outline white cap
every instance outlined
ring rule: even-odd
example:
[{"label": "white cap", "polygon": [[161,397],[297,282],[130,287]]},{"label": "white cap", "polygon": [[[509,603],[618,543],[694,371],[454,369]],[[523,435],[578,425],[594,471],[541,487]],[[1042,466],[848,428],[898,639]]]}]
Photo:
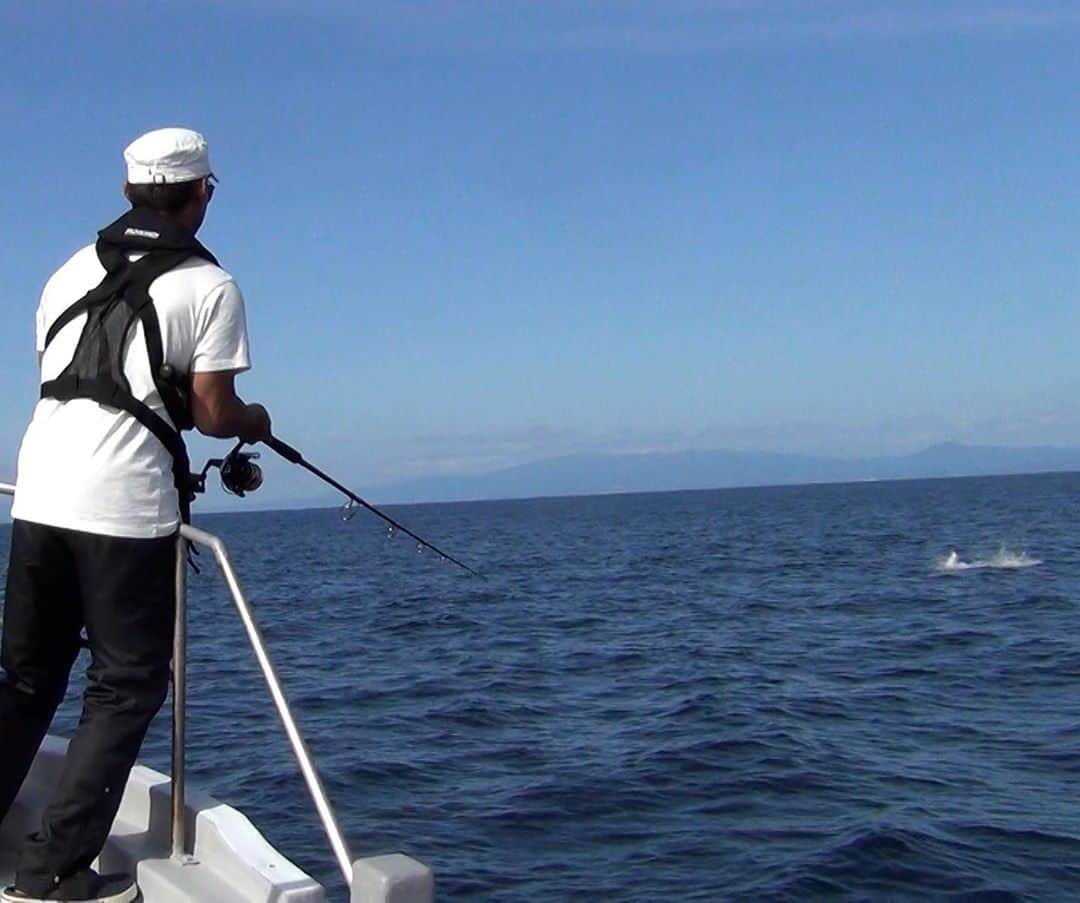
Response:
[{"label": "white cap", "polygon": [[124,150],[124,157],[127,167],[127,180],[129,184],[172,183],[189,182],[211,175],[206,139],[197,132],[182,128],[163,128],[146,133],[135,140]]}]

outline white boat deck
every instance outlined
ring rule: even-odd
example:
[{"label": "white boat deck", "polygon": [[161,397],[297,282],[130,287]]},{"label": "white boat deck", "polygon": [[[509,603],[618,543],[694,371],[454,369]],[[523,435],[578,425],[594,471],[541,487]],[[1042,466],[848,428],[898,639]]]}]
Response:
[{"label": "white boat deck", "polygon": [[[244,815],[206,795],[189,791],[187,799],[190,857],[180,862],[171,857],[171,802],[169,777],[142,766],[136,766],[129,780],[113,830],[98,862],[102,871],[123,871],[135,875],[145,903],[195,903],[199,901],[309,903],[327,900],[323,887],[270,846]],[[35,829],[49,789],[54,786],[67,749],[66,741],[51,736],[47,738],[11,812],[0,827],[0,877],[9,884],[14,870],[15,849],[24,836]]]},{"label": "white boat deck", "polygon": [[[143,903],[320,903],[327,899],[324,887],[274,849],[243,814],[205,794],[189,790],[186,797],[188,835],[185,846],[192,854],[178,859],[172,855],[170,779],[165,775],[137,764],[131,773],[114,826],[96,865],[103,872],[125,872],[136,877]],[[12,809],[0,827],[0,884],[11,884],[17,847],[25,836],[35,830],[50,790],[54,788],[67,751],[67,741],[50,735],[46,739]],[[393,854],[358,860],[353,865],[350,903],[431,903],[433,896],[432,870],[405,855]]]}]

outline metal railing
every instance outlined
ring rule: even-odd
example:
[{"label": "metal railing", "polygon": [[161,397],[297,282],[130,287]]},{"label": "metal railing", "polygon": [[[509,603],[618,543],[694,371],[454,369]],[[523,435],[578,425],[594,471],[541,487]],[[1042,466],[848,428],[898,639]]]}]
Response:
[{"label": "metal railing", "polygon": [[[335,856],[347,884],[353,891],[351,899],[376,899],[354,885],[354,877],[361,872],[360,863],[353,863],[339,826],[307,747],[294,719],[248,602],[222,540],[218,537],[189,525],[182,525],[177,540],[175,577],[176,609],[173,655],[173,691],[171,801],[172,858],[182,862],[191,859],[186,847],[187,815],[185,803],[186,674],[187,652],[187,575],[189,542],[209,548],[213,553],[244,627]],[[426,888],[417,896],[411,893],[401,899],[430,899],[431,870],[403,857],[386,857],[407,862],[405,883],[413,887],[418,874],[422,873],[419,885]],[[14,495],[15,485],[0,481],[0,494]],[[381,863],[375,867],[376,883],[387,886]],[[388,865],[391,873],[400,868],[399,862]]]},{"label": "metal railing", "polygon": [[189,525],[182,525],[177,543],[176,568],[176,624],[174,636],[173,753],[172,775],[173,787],[173,856],[185,856],[184,756],[186,677],[186,598],[188,543],[194,543],[212,550],[237,610],[267,684],[304,778],[347,884],[351,886],[353,875],[352,860],[316,769],[294,719],[249,604],[221,539]]}]

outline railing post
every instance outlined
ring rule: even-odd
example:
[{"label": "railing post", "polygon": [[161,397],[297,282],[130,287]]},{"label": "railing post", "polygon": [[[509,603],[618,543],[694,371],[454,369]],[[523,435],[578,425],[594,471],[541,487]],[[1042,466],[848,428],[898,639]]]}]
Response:
[{"label": "railing post", "polygon": [[175,618],[172,669],[173,677],[171,796],[172,820],[172,856],[174,860],[182,860],[186,855],[185,760],[186,707],[187,586],[188,540],[178,534],[176,545],[175,594]]}]

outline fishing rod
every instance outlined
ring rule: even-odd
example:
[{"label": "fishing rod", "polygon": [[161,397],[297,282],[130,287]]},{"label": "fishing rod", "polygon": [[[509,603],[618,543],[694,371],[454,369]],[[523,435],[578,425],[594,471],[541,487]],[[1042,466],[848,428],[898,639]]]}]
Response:
[{"label": "fishing rod", "polygon": [[[475,570],[421,537],[307,461],[299,451],[281,440],[271,436],[263,442],[282,458],[305,469],[346,496],[352,505],[360,505],[390,525],[391,531],[397,530],[476,577],[483,576]],[[211,467],[217,467],[221,473],[222,483],[227,492],[241,496],[258,488],[262,483],[261,469],[251,461],[258,457],[258,453],[247,453],[239,451],[245,443],[241,441],[222,459],[211,459],[196,480],[204,487],[206,475]]]}]

